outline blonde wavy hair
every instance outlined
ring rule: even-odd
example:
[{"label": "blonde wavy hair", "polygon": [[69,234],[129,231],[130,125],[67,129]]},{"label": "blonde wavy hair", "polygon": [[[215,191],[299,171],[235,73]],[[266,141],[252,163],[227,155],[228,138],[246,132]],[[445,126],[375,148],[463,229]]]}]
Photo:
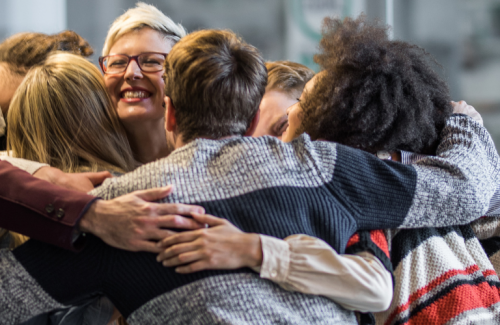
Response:
[{"label": "blonde wavy hair", "polygon": [[82,57],[67,53],[57,52],[48,57],[43,64],[30,70],[14,95],[7,119],[8,134],[7,149],[12,151],[13,156],[49,164],[66,172],[74,172],[108,170],[123,173],[131,170],[136,166],[129,143],[108,95],[100,72],[94,65]]},{"label": "blonde wavy hair", "polygon": [[148,27],[162,34],[165,38],[170,40],[174,43],[178,42],[181,38],[185,36],[186,32],[184,28],[181,24],[176,24],[167,16],[155,7],[141,2],[137,2],[136,7],[128,10],[114,21],[107,34],[103,48],[102,55],[105,56],[109,54],[111,48],[118,39],[127,33],[147,27]]}]

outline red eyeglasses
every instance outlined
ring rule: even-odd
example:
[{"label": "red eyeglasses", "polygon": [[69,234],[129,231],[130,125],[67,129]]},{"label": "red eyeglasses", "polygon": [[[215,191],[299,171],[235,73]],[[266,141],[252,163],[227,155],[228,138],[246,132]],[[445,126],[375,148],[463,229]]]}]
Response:
[{"label": "red eyeglasses", "polygon": [[135,60],[142,72],[158,72],[163,70],[163,65],[167,55],[166,53],[149,52],[147,53],[142,53],[136,56],[130,56],[122,54],[118,54],[99,57],[99,64],[104,74],[119,74],[125,72],[125,71],[132,60]]}]

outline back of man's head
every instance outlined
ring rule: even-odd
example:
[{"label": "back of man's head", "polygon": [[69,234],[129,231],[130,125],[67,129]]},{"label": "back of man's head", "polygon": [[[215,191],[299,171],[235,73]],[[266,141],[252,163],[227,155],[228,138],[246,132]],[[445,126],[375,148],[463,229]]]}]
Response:
[{"label": "back of man's head", "polygon": [[165,95],[169,96],[175,109],[175,114],[177,130],[182,135],[184,143],[200,137],[215,139],[227,136],[245,134],[257,112],[267,84],[267,71],[262,57],[256,48],[246,43],[230,31],[216,30],[202,30],[188,35],[183,38],[175,45],[165,61]]}]

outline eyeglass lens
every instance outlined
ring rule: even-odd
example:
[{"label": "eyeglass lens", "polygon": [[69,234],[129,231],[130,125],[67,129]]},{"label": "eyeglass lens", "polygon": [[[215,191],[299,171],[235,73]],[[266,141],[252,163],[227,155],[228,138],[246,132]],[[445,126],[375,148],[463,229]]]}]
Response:
[{"label": "eyeglass lens", "polygon": [[[155,72],[163,70],[163,64],[165,60],[165,56],[163,54],[153,53],[145,53],[138,55],[136,60],[141,70],[147,72]],[[124,72],[129,64],[130,60],[135,58],[124,55],[112,55],[104,58],[103,63],[104,68],[106,73],[112,74]]]}]

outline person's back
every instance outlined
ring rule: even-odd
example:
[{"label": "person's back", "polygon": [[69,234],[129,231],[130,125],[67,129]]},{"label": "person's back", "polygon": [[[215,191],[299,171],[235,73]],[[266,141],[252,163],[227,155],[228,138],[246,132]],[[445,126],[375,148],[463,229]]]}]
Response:
[{"label": "person's back", "polygon": [[[220,31],[201,31],[187,36],[175,46],[166,61],[166,127],[175,133],[177,149],[168,157],[141,167],[131,173],[105,182],[94,194],[110,198],[135,189],[161,186],[164,182],[173,184],[177,190],[167,200],[173,202],[198,203],[210,213],[225,217],[245,231],[253,231],[281,237],[301,232],[323,239],[341,253],[351,235],[358,230],[402,226],[424,226],[435,223],[448,224],[443,216],[463,210],[455,222],[467,222],[485,207],[483,202],[493,190],[492,179],[484,169],[474,168],[489,160],[485,147],[490,148],[489,138],[465,118],[456,117],[449,120],[443,131],[443,142],[438,153],[446,156],[427,161],[432,167],[437,161],[446,162],[439,170],[422,166],[412,167],[380,161],[365,152],[328,142],[311,142],[306,135],[287,145],[270,137],[255,138],[241,137],[253,130],[260,100],[264,92],[267,77],[262,59],[255,50],[237,39],[232,33]],[[37,306],[38,310],[56,308],[92,294],[107,294],[130,324],[158,324],[167,319],[172,323],[264,323],[315,324],[356,323],[353,312],[346,311],[330,300],[287,292],[244,269],[229,272],[209,271],[186,275],[180,275],[156,262],[154,255],[129,253],[111,248],[93,238],[82,253],[75,255],[35,242],[29,242],[12,252],[2,252],[0,273],[9,271],[17,276],[1,282],[0,303],[8,307],[0,321],[12,323],[34,311],[28,307]],[[464,132],[471,137],[450,140]],[[198,81],[190,84],[185,75]],[[463,158],[464,146],[471,148]],[[480,191],[477,180],[482,180]],[[28,290],[18,290],[21,285]]]},{"label": "person's back", "polygon": [[[133,189],[157,187],[165,183],[172,183],[177,190],[166,199],[170,202],[196,203],[205,207],[207,212],[226,218],[244,231],[262,233],[281,238],[297,233],[303,233],[323,239],[341,254],[350,236],[359,228],[378,228],[393,218],[392,224],[398,224],[412,204],[411,186],[394,185],[383,176],[376,180],[371,171],[364,172],[350,168],[345,156],[373,163],[369,154],[327,142],[312,142],[305,136],[288,145],[271,138],[236,137],[220,141],[198,139],[173,152],[169,157],[143,166],[128,174],[108,181],[93,193],[106,199],[121,195]],[[86,249],[77,256],[62,250],[55,256],[52,248],[31,241],[13,253],[29,273],[58,301],[67,301],[68,297],[81,297],[94,292],[104,292],[131,324],[155,324],[159,318],[168,318],[172,324],[184,324],[198,321],[203,324],[252,322],[269,323],[282,319],[291,324],[316,324],[355,323],[354,313],[325,298],[287,292],[276,285],[261,279],[249,269],[230,271],[205,271],[187,275],[176,274],[173,268],[165,268],[150,254],[136,254],[107,247],[98,239],[92,239]],[[382,194],[364,192],[358,184],[370,179],[377,183],[377,192],[397,191],[405,194],[395,197]],[[375,161],[374,169],[378,169],[382,175],[397,172],[397,167],[388,168],[387,163]],[[384,221],[374,217],[385,204],[396,207]],[[39,264],[51,264],[40,271]],[[363,194],[362,203],[357,191]]]}]

